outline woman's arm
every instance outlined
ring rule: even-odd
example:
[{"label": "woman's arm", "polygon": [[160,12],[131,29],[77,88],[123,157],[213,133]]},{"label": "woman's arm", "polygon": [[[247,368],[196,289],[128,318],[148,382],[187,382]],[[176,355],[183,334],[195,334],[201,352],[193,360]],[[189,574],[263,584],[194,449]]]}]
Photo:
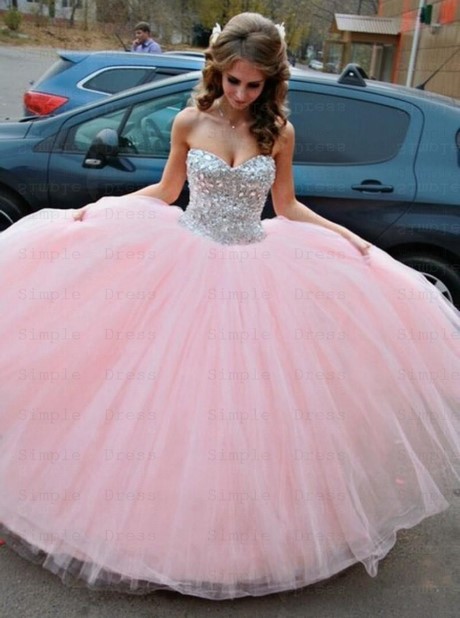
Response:
[{"label": "woman's arm", "polygon": [[[186,108],[177,114],[174,120],[171,132],[171,150],[160,181],[158,182],[126,195],[137,196],[145,196],[155,198],[161,200],[166,203],[170,204],[177,200],[184,185],[186,178],[186,160],[188,149],[188,143],[187,139],[192,125],[195,118],[195,114],[193,108]],[[73,214],[74,220],[82,220],[88,207],[86,206],[77,210]]]},{"label": "woman's arm", "polygon": [[295,138],[294,129],[291,123],[287,123],[279,140],[274,156],[276,164],[276,174],[275,181],[272,187],[272,197],[275,213],[295,221],[314,223],[338,233],[351,242],[362,254],[367,254],[370,244],[350,230],[319,215],[296,199],[295,194],[292,166]]}]

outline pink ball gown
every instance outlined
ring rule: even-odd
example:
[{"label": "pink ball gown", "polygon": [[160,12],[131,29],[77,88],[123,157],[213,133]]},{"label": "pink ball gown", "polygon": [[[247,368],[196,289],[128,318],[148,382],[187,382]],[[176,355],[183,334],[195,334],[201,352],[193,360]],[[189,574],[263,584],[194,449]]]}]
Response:
[{"label": "pink ball gown", "polygon": [[260,213],[275,173],[274,159],[260,154],[234,168],[212,153],[192,148],[187,159],[191,198],[187,212],[148,197],[103,198],[91,207],[82,221],[74,221],[69,210],[43,210],[18,222],[0,236],[2,324],[0,356],[0,496],[1,535],[14,548],[67,580],[82,579],[90,587],[142,592],[163,588],[212,599],[265,594],[309,585],[360,561],[371,575],[394,544],[397,532],[447,508],[459,476],[460,314],[420,275],[373,246],[367,260],[339,234],[318,226],[278,217],[260,222]]}]

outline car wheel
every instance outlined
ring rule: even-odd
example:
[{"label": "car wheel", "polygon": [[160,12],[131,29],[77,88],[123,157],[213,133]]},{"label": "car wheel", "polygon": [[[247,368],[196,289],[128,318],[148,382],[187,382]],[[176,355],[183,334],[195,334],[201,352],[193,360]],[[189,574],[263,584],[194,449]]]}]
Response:
[{"label": "car wheel", "polygon": [[23,202],[11,192],[0,187],[0,232],[5,230],[12,224],[26,214]]},{"label": "car wheel", "polygon": [[403,255],[396,258],[406,265],[422,273],[427,279],[431,283],[451,302],[458,307],[460,307],[460,273],[450,264],[435,256]]}]

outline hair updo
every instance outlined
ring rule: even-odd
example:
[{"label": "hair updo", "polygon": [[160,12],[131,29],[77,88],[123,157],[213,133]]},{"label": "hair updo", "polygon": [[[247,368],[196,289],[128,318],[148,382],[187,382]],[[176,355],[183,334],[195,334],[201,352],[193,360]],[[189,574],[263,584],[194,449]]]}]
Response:
[{"label": "hair updo", "polygon": [[286,124],[287,110],[285,102],[288,86],[287,81],[290,75],[285,42],[278,29],[272,21],[257,13],[245,12],[232,18],[205,52],[206,60],[202,78],[195,91],[194,98],[196,106],[202,111],[210,109],[216,99],[223,95],[222,76],[237,60],[245,60],[251,63],[265,75],[264,89],[250,107],[254,119],[249,129],[256,139],[262,154],[271,154],[273,147],[282,127]]}]

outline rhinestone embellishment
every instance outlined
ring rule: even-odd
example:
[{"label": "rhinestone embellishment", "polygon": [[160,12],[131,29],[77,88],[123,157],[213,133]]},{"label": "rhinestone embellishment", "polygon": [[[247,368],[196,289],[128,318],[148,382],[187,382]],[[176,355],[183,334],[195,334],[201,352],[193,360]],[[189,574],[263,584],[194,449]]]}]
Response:
[{"label": "rhinestone embellishment", "polygon": [[247,244],[261,241],[265,236],[260,217],[268,192],[275,178],[275,164],[273,158],[267,155],[257,155],[233,168],[218,156],[201,149],[190,149],[187,158],[187,168],[190,191],[190,201],[186,211],[179,218],[180,223],[195,233],[208,237],[222,244]]}]

